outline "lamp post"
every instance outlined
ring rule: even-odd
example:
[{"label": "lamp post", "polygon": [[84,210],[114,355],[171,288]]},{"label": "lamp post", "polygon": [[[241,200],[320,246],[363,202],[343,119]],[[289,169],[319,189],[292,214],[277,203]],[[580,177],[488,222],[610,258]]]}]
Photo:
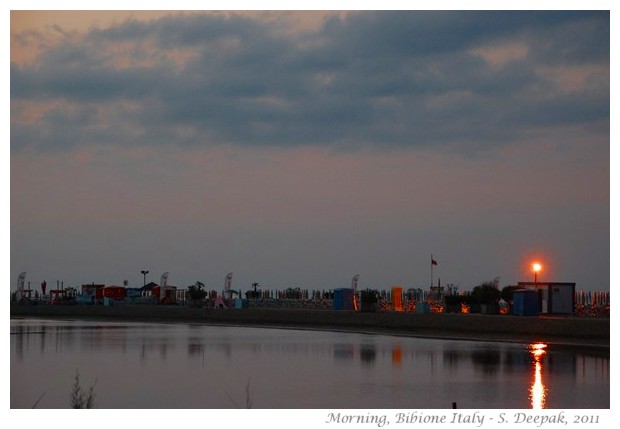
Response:
[{"label": "lamp post", "polygon": [[147,270],[143,270],[142,269],[141,274],[143,274],[144,278],[144,287],[146,284],[146,275],[150,272]]},{"label": "lamp post", "polygon": [[532,264],[532,268],[534,272],[534,280],[535,286],[537,283],[537,275],[540,270],[541,272],[542,267],[540,263],[536,262]]}]

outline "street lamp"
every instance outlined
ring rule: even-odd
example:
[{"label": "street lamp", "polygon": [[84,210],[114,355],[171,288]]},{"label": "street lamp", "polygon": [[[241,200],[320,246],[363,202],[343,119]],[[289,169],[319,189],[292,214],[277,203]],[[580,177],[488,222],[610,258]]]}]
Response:
[{"label": "street lamp", "polygon": [[147,270],[143,270],[142,269],[141,274],[143,274],[144,278],[144,287],[146,284],[146,275],[150,272]]},{"label": "street lamp", "polygon": [[536,262],[532,264],[532,268],[534,272],[534,282],[536,285],[537,281],[537,275],[540,270],[541,272],[542,267],[540,263]]}]

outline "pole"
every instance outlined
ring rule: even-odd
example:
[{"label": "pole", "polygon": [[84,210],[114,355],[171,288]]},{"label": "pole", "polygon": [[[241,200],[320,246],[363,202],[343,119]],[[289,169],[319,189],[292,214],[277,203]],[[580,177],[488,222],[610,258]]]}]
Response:
[{"label": "pole", "polygon": [[433,283],[433,256],[431,253],[431,283],[430,287],[431,285],[431,289],[432,291]]}]

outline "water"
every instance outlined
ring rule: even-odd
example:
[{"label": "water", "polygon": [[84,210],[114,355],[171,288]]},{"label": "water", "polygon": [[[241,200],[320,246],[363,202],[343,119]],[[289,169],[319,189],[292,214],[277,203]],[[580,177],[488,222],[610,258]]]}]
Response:
[{"label": "water", "polygon": [[228,409],[233,408],[306,409],[346,408],[365,409],[447,409],[456,401],[459,408],[505,409],[547,408],[578,409],[610,408],[610,384],[609,351],[602,352],[548,347],[535,348],[517,344],[425,339],[349,333],[238,327],[220,327],[180,324],[127,323],[15,319],[11,321],[10,405],[16,408],[68,408],[75,375],[79,373],[81,387],[86,390],[94,384],[95,406],[102,409],[186,408]]}]

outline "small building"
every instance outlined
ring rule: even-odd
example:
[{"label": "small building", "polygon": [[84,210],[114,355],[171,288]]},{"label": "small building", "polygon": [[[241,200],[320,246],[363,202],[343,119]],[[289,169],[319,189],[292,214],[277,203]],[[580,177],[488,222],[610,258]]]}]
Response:
[{"label": "small building", "polygon": [[513,291],[512,299],[513,303],[512,313],[515,315],[526,316],[534,316],[539,314],[539,309],[538,294],[536,290],[532,289],[517,289]]},{"label": "small building", "polygon": [[125,300],[126,294],[125,287],[121,286],[116,286],[110,285],[112,286],[107,286],[103,288],[103,295],[104,299],[107,298],[112,300],[119,301]]},{"label": "small building", "polygon": [[391,296],[392,306],[392,310],[402,312],[403,310],[403,303],[402,296],[403,294],[402,287],[394,286],[391,291]]},{"label": "small building", "polygon": [[574,314],[575,308],[575,283],[555,282],[519,282],[518,285],[520,289],[536,290],[538,297],[538,309],[540,314]]},{"label": "small building", "polygon": [[105,286],[104,284],[97,284],[91,283],[93,284],[81,284],[81,294],[84,296],[89,296],[94,297],[93,300],[99,301],[103,301],[103,290]]},{"label": "small building", "polygon": [[152,294],[157,297],[159,303],[164,304],[176,304],[177,300],[176,292],[177,288],[174,286],[157,286],[152,289]]},{"label": "small building", "polygon": [[355,310],[354,295],[354,290],[350,288],[341,288],[337,289],[334,289],[333,306],[333,310]]},{"label": "small building", "polygon": [[154,282],[150,282],[142,287],[140,289],[143,298],[144,297],[149,297],[153,295],[153,292],[154,288],[160,286]]},{"label": "small building", "polygon": [[140,288],[133,287],[131,288],[125,288],[126,298],[134,299],[142,297],[142,292]]}]

